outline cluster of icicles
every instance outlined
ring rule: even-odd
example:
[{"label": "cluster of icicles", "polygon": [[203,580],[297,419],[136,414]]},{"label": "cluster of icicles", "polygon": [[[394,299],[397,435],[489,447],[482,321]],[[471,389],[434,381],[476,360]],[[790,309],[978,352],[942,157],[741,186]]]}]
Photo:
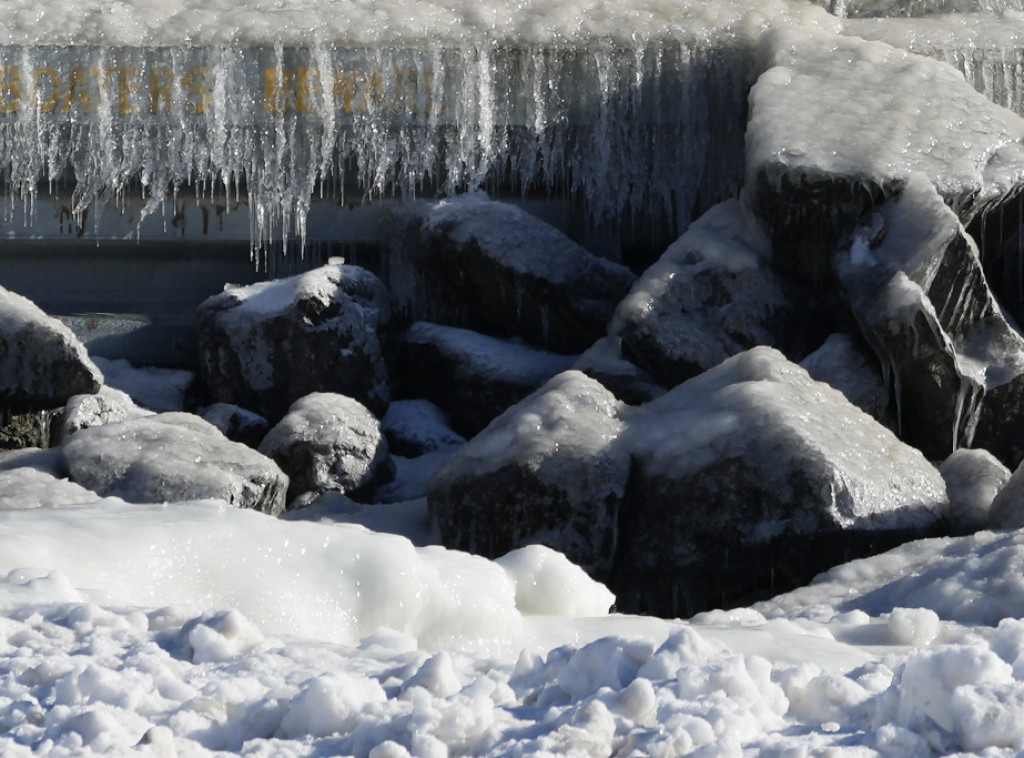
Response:
[{"label": "cluster of icicles", "polygon": [[228,49],[60,47],[0,48],[0,168],[9,199],[8,216],[31,213],[36,194],[69,188],[71,213],[81,225],[95,203],[142,203],[141,217],[161,211],[167,199],[193,192],[231,206],[247,204],[254,250],[279,239],[305,239],[305,217],[314,198],[345,200],[346,190],[361,196],[443,194],[495,186],[585,197],[589,214],[598,222],[643,207],[684,226],[700,196],[716,199],[734,194],[741,174],[743,112],[749,65],[676,45],[567,49],[472,46],[460,49]]}]

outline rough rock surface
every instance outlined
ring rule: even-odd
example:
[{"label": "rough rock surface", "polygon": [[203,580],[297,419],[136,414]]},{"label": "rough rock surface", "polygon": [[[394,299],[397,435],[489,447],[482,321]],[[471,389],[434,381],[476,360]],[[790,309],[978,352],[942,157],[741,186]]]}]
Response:
[{"label": "rough rock surface", "polygon": [[293,404],[284,418],[269,431],[259,446],[259,451],[274,460],[290,478],[289,502],[304,494],[317,495],[329,490],[335,490],[358,498],[359,494],[390,479],[393,471],[389,450],[378,421],[366,407],[354,399],[334,393],[312,393]]},{"label": "rough rock surface", "polygon": [[119,422],[138,417],[153,415],[153,412],[137,406],[125,392],[104,385],[96,394],[76,395],[69,400],[65,407],[59,428],[55,435],[55,444],[59,444],[72,434],[82,429]]},{"label": "rough rock surface", "polygon": [[619,515],[630,468],[629,454],[616,443],[625,426],[620,414],[625,406],[596,381],[575,370],[559,374],[519,404],[513,406],[440,466],[428,484],[428,507],[445,545],[494,557],[535,542],[557,549],[592,573],[607,575],[616,553]]},{"label": "rough rock surface", "polygon": [[535,345],[558,352],[580,353],[604,334],[609,317],[636,278],[627,268],[594,255],[551,226],[514,206],[469,195],[440,203],[403,205],[389,221],[392,268],[389,280],[396,302],[396,311],[404,312],[409,320],[431,321],[502,336],[517,336]]},{"label": "rough rock surface", "polygon": [[50,409],[64,405],[73,395],[97,392],[104,381],[102,373],[89,358],[85,348],[69,329],[58,320],[47,315],[28,299],[0,287],[0,407],[15,411]]},{"label": "rough rock surface", "polygon": [[1024,455],[1024,338],[1006,321],[986,282],[976,245],[924,175],[913,174],[898,195],[875,209],[856,229],[834,257],[838,285],[865,338],[880,359],[894,390],[900,435],[933,460],[942,460],[959,447],[972,444],[989,450],[1008,465],[1015,465]]},{"label": "rough rock surface", "polygon": [[794,360],[799,360],[820,344],[827,334],[827,323],[812,291],[770,269],[771,245],[760,226],[739,201],[728,201],[713,208],[693,224],[634,285],[629,294],[618,306],[608,332],[622,339],[623,351],[665,387],[671,387],[715,366],[727,358],[757,345],[775,346]]},{"label": "rough rock surface", "polygon": [[377,333],[389,320],[388,295],[381,280],[366,270],[344,264],[331,264],[294,277],[231,289],[205,300],[198,308],[200,372],[216,400],[239,405],[275,421],[282,417],[292,402],[312,392],[327,391],[350,395],[376,411],[383,411],[388,399],[387,373]]},{"label": "rough rock surface", "polygon": [[77,431],[59,448],[71,480],[102,495],[117,496],[129,502],[146,503],[177,502],[215,497],[242,508],[251,508],[275,515],[284,509],[288,479],[272,460],[243,445],[229,441],[212,425],[197,416],[186,413],[163,413]]},{"label": "rough rock surface", "polygon": [[396,382],[396,393],[406,397],[426,398],[448,413],[454,430],[467,437],[476,434],[500,413],[532,392],[553,376],[569,368],[576,357],[545,352],[535,348],[463,329],[424,322],[416,322],[398,339],[391,362]]},{"label": "rough rock surface", "polygon": [[626,547],[612,590],[634,589],[634,609],[663,613],[683,613],[769,594],[773,589],[808,581],[817,572],[862,549],[921,535],[937,525],[948,509],[945,485],[937,470],[918,451],[900,442],[893,433],[851,404],[840,392],[811,379],[806,372],[773,349],[758,347],[734,357],[637,410],[626,437],[635,460],[628,497],[630,515],[619,538]]},{"label": "rough rock surface", "polygon": [[923,173],[965,224],[978,212],[1018,192],[1024,182],[1024,120],[976,92],[952,66],[877,42],[806,29],[766,33],[764,51],[767,67],[751,91],[746,147],[747,165],[746,190],[748,200],[769,228],[776,259],[810,280],[822,283],[828,279],[830,257],[840,239],[865,212],[899,191],[913,172]]}]

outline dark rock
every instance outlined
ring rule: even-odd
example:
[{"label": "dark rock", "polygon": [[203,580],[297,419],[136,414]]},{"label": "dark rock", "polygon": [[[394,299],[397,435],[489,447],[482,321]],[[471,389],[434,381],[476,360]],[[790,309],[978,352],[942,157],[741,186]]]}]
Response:
[{"label": "dark rock", "polygon": [[453,429],[468,438],[480,431],[497,415],[529,394],[553,376],[569,368],[576,357],[545,352],[524,345],[462,329],[417,321],[397,341],[391,366],[398,394],[407,397],[426,398],[449,414]]},{"label": "dark rock", "polygon": [[235,405],[227,403],[216,403],[199,410],[198,415],[215,426],[230,440],[241,443],[253,448],[258,447],[270,429],[270,425],[264,417]]},{"label": "dark rock", "polygon": [[839,241],[866,212],[900,191],[913,173],[922,173],[963,222],[1020,191],[1024,183],[1024,120],[980,95],[949,65],[885,45],[826,31],[786,29],[764,35],[767,68],[751,90],[747,140],[747,200],[769,228],[775,259],[809,281],[823,283],[830,277],[830,258]]},{"label": "dark rock", "polygon": [[557,376],[520,403],[505,412],[443,464],[428,483],[428,510],[446,546],[480,553],[493,558],[535,542],[557,549],[590,572],[604,576],[611,570],[617,547],[619,513],[629,475],[630,455],[616,443],[625,426],[620,414],[625,406],[597,382],[577,371],[568,371]]},{"label": "dark rock", "polygon": [[555,228],[513,206],[473,197],[463,197],[435,204],[405,204],[396,209],[388,222],[391,269],[388,279],[397,309],[410,321],[431,321],[497,335],[519,337],[530,343],[558,352],[579,353],[603,335],[611,314],[636,277],[627,268],[591,254]]},{"label": "dark rock", "polygon": [[15,413],[0,411],[0,450],[18,450],[24,448],[43,448],[50,447],[53,440],[55,427],[59,428],[62,409],[50,409]]},{"label": "dark rock", "polygon": [[272,460],[243,445],[229,441],[213,425],[189,413],[163,413],[80,430],[65,441],[60,450],[71,480],[104,496],[117,496],[129,502],[142,503],[179,502],[215,498],[243,508],[251,508],[275,515],[284,509],[288,479]]},{"label": "dark rock", "polygon": [[859,225],[834,257],[838,285],[868,343],[877,355],[894,390],[900,436],[934,460],[942,460],[958,447],[970,445],[986,448],[1006,463],[1016,464],[1024,453],[1024,340],[1008,323],[986,284],[976,245],[925,177],[919,174],[910,178],[899,195],[879,207]]},{"label": "dark rock", "polygon": [[450,428],[449,418],[439,407],[425,399],[413,399],[392,401],[381,421],[381,426],[387,440],[390,451],[394,454],[409,457],[414,457],[433,452],[455,450],[465,444],[466,439]]},{"label": "dark rock", "polygon": [[331,264],[294,277],[231,289],[205,300],[198,308],[200,371],[215,400],[235,404],[257,412],[273,421],[281,418],[293,402],[312,392],[327,391],[352,396],[375,411],[383,412],[388,400],[387,374],[377,333],[389,319],[388,297],[382,282],[368,271],[352,266]]},{"label": "dark rock", "polygon": [[0,287],[0,407],[16,413],[32,410],[52,409],[62,406],[74,395],[97,392],[104,381],[102,374],[89,357],[84,346],[61,321],[47,315],[29,300]]},{"label": "dark rock", "polygon": [[366,407],[354,399],[333,393],[312,393],[294,403],[282,420],[269,431],[259,446],[259,452],[274,459],[290,479],[288,495],[290,503],[302,494],[314,497],[330,489],[345,493],[357,499],[375,486],[388,481],[394,473],[389,451],[378,421]]},{"label": "dark rock", "polygon": [[734,357],[634,412],[625,441],[635,458],[620,538],[621,556],[611,583],[622,609],[670,615],[744,603],[809,581],[818,571],[868,550],[921,536],[934,529],[947,511],[945,485],[937,470],[919,453],[850,403],[840,392],[814,380],[775,350],[759,347]]},{"label": "dark rock", "polygon": [[623,356],[621,337],[606,337],[595,342],[593,346],[580,355],[571,367],[595,379],[622,401],[632,405],[642,404],[665,393],[665,388],[658,384],[650,374]]},{"label": "dark rock", "polygon": [[628,296],[618,306],[608,332],[622,339],[623,351],[665,387],[671,387],[715,366],[727,358],[757,345],[775,346],[796,361],[818,346],[828,333],[828,321],[812,290],[774,272],[770,267],[771,245],[758,223],[738,201],[728,201],[711,209],[693,224],[634,285]]}]

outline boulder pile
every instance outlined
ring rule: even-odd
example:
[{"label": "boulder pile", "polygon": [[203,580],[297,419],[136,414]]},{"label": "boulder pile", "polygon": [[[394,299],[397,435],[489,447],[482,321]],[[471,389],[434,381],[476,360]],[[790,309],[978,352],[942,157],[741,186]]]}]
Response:
[{"label": "boulder pile", "polygon": [[[1024,193],[1024,120],[980,96],[950,66],[879,43],[807,29],[766,32],[762,39],[760,75],[749,93],[744,191],[706,212],[645,271],[598,257],[517,206],[474,194],[436,202],[397,203],[385,223],[383,262],[376,270],[335,262],[296,276],[225,290],[198,309],[200,406],[152,409],[109,387],[72,334],[21,297],[0,291],[0,403],[3,407],[0,507],[41,507],[94,494],[155,503],[208,497],[287,517],[418,499],[443,545],[496,557],[539,543],[556,549],[613,588],[620,609],[678,616],[745,603],[803,583],[831,565],[917,537],[1024,525],[1024,339],[970,229]],[[48,495],[18,506],[10,498],[41,481]],[[997,243],[1010,243],[1021,231],[1009,228]]]}]

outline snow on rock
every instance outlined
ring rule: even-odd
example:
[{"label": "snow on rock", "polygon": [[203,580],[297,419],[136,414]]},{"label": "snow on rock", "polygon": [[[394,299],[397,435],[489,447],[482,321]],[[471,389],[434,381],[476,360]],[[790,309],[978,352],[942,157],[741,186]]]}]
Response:
[{"label": "snow on rock", "polygon": [[1024,412],[1024,338],[1007,322],[987,285],[976,245],[924,175],[915,172],[893,198],[877,207],[869,218],[856,226],[848,243],[841,246],[834,258],[839,288],[868,343],[873,347],[893,387],[901,437],[935,460],[943,459],[959,446],[972,444],[989,450],[1010,466],[1024,458],[1024,437],[1020,421]]},{"label": "snow on rock", "polygon": [[614,595],[604,586],[592,580],[563,554],[538,544],[532,544],[518,549],[496,559],[495,563],[503,568],[514,581],[516,589],[516,606],[523,614],[538,615],[599,616],[607,613],[615,600]]},{"label": "snow on rock", "polygon": [[[639,409],[630,420],[626,439],[635,461],[628,497],[630,518],[621,536],[623,561],[611,586],[623,607],[637,607],[663,614],[692,612],[723,603],[735,604],[746,596],[769,593],[784,582],[803,582],[844,554],[889,539],[893,543],[933,528],[948,510],[945,485],[937,470],[916,450],[900,442],[893,433],[851,404],[840,392],[811,379],[807,372],[771,348],[759,347],[733,357]],[[623,587],[635,593],[630,600]]]},{"label": "snow on rock", "polygon": [[301,495],[316,496],[328,490],[335,490],[357,497],[392,478],[394,470],[387,444],[378,421],[366,407],[352,398],[337,393],[310,393],[292,404],[287,413],[265,436],[258,449],[260,453],[274,460],[289,477],[288,498],[290,502]]},{"label": "snow on rock", "polygon": [[886,385],[877,359],[868,348],[846,334],[836,333],[829,336],[819,348],[799,363],[814,380],[826,383],[839,390],[855,405],[869,415],[890,427],[890,388]]},{"label": "snow on rock", "polygon": [[451,429],[447,414],[436,405],[425,399],[393,400],[380,422],[391,452],[408,457],[413,457],[431,452],[454,450],[466,443],[466,439]]},{"label": "snow on rock", "polygon": [[621,417],[623,405],[599,383],[577,371],[565,371],[507,411],[447,460],[430,480],[427,496],[430,514],[447,546],[495,557],[534,542],[560,550],[592,574],[605,575],[611,567],[618,540],[618,520],[630,466],[629,454],[616,443],[626,425]]},{"label": "snow on rock", "polygon": [[769,618],[793,615],[830,621],[839,614],[859,613],[877,617],[900,608],[925,608],[935,612],[941,620],[967,627],[979,625],[995,628],[1003,618],[1018,618],[1024,615],[1024,580],[1019,569],[1024,557],[1024,532],[1018,529],[1004,532],[981,531],[969,536],[926,539],[910,542],[878,555],[849,562],[825,572],[809,585],[757,604],[755,608]]},{"label": "snow on rock", "polygon": [[216,400],[236,404],[277,421],[294,401],[312,392],[327,391],[350,395],[375,410],[383,411],[388,398],[387,375],[377,331],[389,320],[388,295],[379,279],[364,269],[342,264],[331,264],[296,276],[227,290],[204,301],[198,308],[200,372]]},{"label": "snow on rock", "polygon": [[96,394],[82,394],[70,398],[63,411],[59,428],[55,436],[55,444],[59,444],[72,434],[82,429],[144,416],[153,415],[153,411],[137,406],[129,395],[108,385],[104,385]]},{"label": "snow on rock", "polygon": [[569,368],[576,357],[547,352],[520,343],[488,336],[464,329],[425,322],[415,322],[397,339],[390,362],[397,392],[408,397],[426,398],[448,413],[454,430],[465,436],[473,436],[505,409],[522,399],[555,375]]},{"label": "snow on rock", "polygon": [[1024,182],[1024,120],[981,96],[949,65],[877,42],[817,30],[792,28],[766,34],[765,53],[769,65],[751,91],[746,154],[748,200],[770,229],[775,255],[806,278],[824,282],[829,273],[829,259],[839,239],[862,214],[898,191],[915,171],[924,174],[965,223],[981,211],[1019,192]]},{"label": "snow on rock", "polygon": [[728,357],[760,344],[776,347],[797,361],[818,345],[828,332],[814,292],[774,272],[768,265],[772,246],[758,222],[737,200],[723,202],[703,215],[642,275],[616,309],[609,333],[622,339],[623,350],[665,387],[671,387],[719,364]]},{"label": "snow on rock", "polygon": [[1024,474],[1022,470],[1024,463],[1021,463],[997,493],[991,503],[988,515],[988,524],[991,528],[1000,529],[1011,528],[1015,529],[1024,527]]},{"label": "snow on rock", "polygon": [[72,480],[102,495],[113,495],[135,503],[167,503],[217,497],[240,508],[252,508],[276,515],[284,509],[288,479],[272,460],[241,444],[229,441],[212,425],[195,415],[184,413],[163,413],[81,430],[62,443],[60,454]]},{"label": "snow on rock", "polygon": [[431,204],[421,203],[400,205],[393,213],[389,223],[389,241],[392,270],[389,283],[395,296],[396,311],[403,311],[410,320],[432,321],[503,336],[517,336],[534,345],[560,352],[579,353],[601,337],[616,305],[626,293],[636,277],[623,266],[591,254],[560,231],[515,206],[471,195]]},{"label": "snow on rock", "polygon": [[85,348],[69,329],[58,320],[47,315],[31,301],[0,287],[0,405],[9,410],[19,411],[48,409],[63,405],[73,395],[97,392],[103,383],[103,375],[89,357]]},{"label": "snow on rock", "polygon": [[1012,473],[987,450],[962,448],[955,451],[941,464],[939,469],[945,481],[950,503],[950,522],[953,529],[966,533],[989,527],[992,523],[990,512],[994,500],[1010,479]]}]

